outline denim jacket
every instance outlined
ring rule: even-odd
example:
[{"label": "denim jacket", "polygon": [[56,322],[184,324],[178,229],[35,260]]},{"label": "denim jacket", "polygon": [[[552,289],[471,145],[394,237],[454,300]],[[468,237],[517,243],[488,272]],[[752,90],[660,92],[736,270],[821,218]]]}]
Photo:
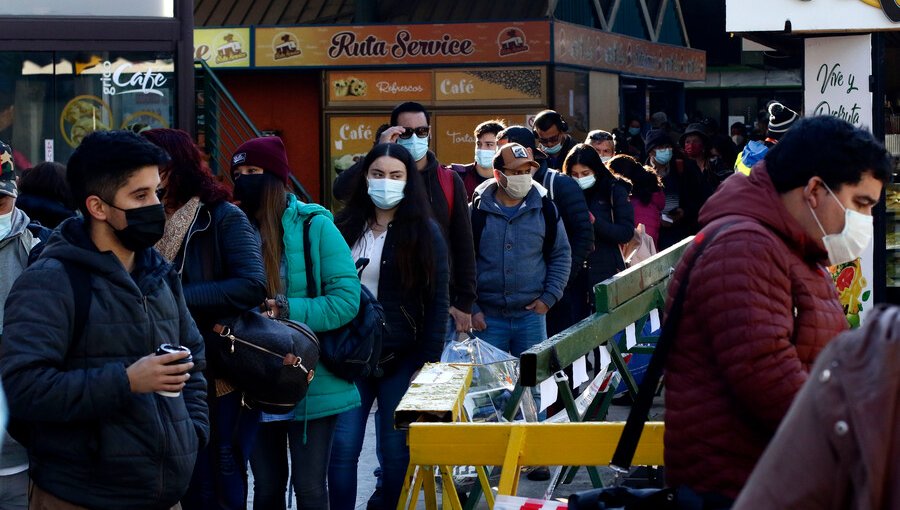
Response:
[{"label": "denim jacket", "polygon": [[543,252],[543,242],[545,234],[545,223],[542,211],[542,195],[547,191],[536,183],[512,217],[508,218],[500,208],[496,198],[497,184],[492,180],[489,185],[480,187],[476,192],[481,198],[473,203],[487,214],[476,257],[478,274],[477,286],[478,294],[476,310],[492,316],[520,317],[530,313],[524,308],[538,298],[551,307],[562,297],[571,268],[571,252],[568,239],[562,221],[558,219],[556,241],[546,261]]}]

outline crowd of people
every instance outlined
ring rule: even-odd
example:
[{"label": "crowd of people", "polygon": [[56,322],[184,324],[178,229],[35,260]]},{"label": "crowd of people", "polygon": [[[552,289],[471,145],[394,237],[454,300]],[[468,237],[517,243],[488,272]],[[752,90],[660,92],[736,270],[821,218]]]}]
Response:
[{"label": "crowd of people", "polygon": [[[396,508],[410,457],[404,434],[393,427],[393,412],[423,364],[438,360],[445,344],[470,333],[515,356],[593,313],[592,286],[625,269],[642,245],[660,251],[691,235],[724,229],[693,268],[682,324],[666,373],[666,458],[668,482],[732,502],[740,492],[825,345],[847,325],[822,266],[855,259],[871,235],[871,212],[890,173],[886,152],[870,135],[833,118],[803,119],[779,102],[768,105],[769,126],[748,136],[745,125],[731,126],[731,137],[718,133],[714,123],[694,123],[677,133],[661,112],[610,131],[594,129],[579,143],[560,114],[548,109],[536,115],[533,129],[492,118],[474,127],[474,162],[444,165],[432,151],[430,113],[420,103],[407,102],[396,106],[365,157],[339,175],[333,186],[339,212],[299,200],[289,189],[291,166],[279,137],[249,139],[233,152],[228,186],[213,175],[188,133],[173,129],[97,132],[86,137],[66,164],[43,163],[17,176],[6,144],[0,150],[0,369],[12,419],[0,456],[0,506],[7,508],[246,508],[252,469],[254,509],[284,509],[290,483],[298,508],[346,510],[356,507],[358,464],[371,408],[377,403],[375,422],[379,466],[368,509]],[[357,315],[364,286],[384,308],[385,330],[377,372],[352,380],[343,379],[320,362],[306,396],[290,412],[274,414],[256,410],[207,352],[218,339],[213,327],[220,318],[252,311],[305,323],[314,333],[330,332],[347,324]],[[165,343],[187,346],[190,352],[155,353]],[[538,468],[530,476],[539,479],[550,474]],[[674,282],[687,277],[682,263]],[[773,497],[758,487],[752,494]]]}]

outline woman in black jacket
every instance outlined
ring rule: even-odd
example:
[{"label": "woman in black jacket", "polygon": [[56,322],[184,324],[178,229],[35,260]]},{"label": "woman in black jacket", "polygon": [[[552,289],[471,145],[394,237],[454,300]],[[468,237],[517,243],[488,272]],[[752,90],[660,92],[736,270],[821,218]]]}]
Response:
[{"label": "woman in black jacket", "polygon": [[385,508],[396,508],[409,459],[405,433],[393,429],[393,412],[415,375],[425,362],[439,361],[447,328],[449,274],[447,248],[439,227],[432,218],[426,198],[423,181],[409,152],[399,144],[378,144],[363,160],[362,173],[345,208],[338,213],[335,222],[351,249],[355,259],[365,258],[371,260],[360,275],[361,282],[374,293],[385,310],[387,331],[383,339],[380,367],[384,374],[356,381],[363,406],[339,415],[329,470],[329,496],[332,510],[354,509],[357,491],[356,478],[358,459],[362,447],[367,419],[374,401],[378,399],[377,440],[382,456],[383,479],[381,505]]},{"label": "woman in black jacket", "polygon": [[632,240],[635,235],[634,212],[629,197],[632,185],[627,179],[616,174],[607,168],[594,148],[585,144],[578,144],[568,155],[563,165],[563,172],[575,179],[583,190],[592,217],[594,232],[594,249],[588,256],[585,272],[588,278],[578,278],[588,284],[585,295],[589,305],[593,305],[591,291],[594,285],[612,276],[626,267],[619,246]]},{"label": "woman in black jacket", "polygon": [[214,344],[223,341],[211,331],[216,321],[257,307],[265,301],[265,276],[258,239],[248,219],[240,209],[230,203],[231,192],[214,179],[200,152],[186,132],[172,129],[152,129],[141,134],[151,142],[167,151],[171,158],[170,164],[160,170],[160,187],[158,193],[167,213],[165,235],[155,247],[182,277],[186,304],[206,342],[209,365],[207,373],[210,408],[211,436],[209,445],[199,453],[190,486],[182,501],[184,509],[245,508],[247,489],[246,466],[259,415],[241,405],[241,396],[216,369]]}]

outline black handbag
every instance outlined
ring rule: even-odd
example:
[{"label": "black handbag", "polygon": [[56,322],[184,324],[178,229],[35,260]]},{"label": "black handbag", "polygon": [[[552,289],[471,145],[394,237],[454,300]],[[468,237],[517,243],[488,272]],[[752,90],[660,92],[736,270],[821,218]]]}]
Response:
[{"label": "black handbag", "polygon": [[[381,376],[383,372],[379,365],[382,342],[386,326],[384,309],[369,289],[361,283],[360,300],[356,315],[350,322],[339,328],[318,333],[320,341],[322,361],[333,374],[345,380],[352,382],[360,378]],[[321,295],[311,271],[313,266],[311,253],[309,233],[312,217],[304,221],[304,251],[307,285],[307,293],[310,298]],[[362,272],[369,262],[365,257],[355,262],[358,273]]]},{"label": "black handbag", "polygon": [[[646,372],[641,382],[636,399],[632,406],[618,444],[609,466],[617,473],[617,479],[628,473],[662,375],[666,360],[673,343],[682,317],[685,297],[690,273],[705,247],[721,232],[733,224],[727,223],[708,233],[697,234],[694,241],[698,246],[687,264],[686,270],[675,295]],[[659,489],[637,489],[620,486],[595,489],[571,495],[568,500],[569,510],[727,510],[734,502],[728,498],[717,494],[699,494],[685,486]]]},{"label": "black handbag", "polygon": [[319,343],[315,334],[305,324],[285,319],[270,319],[254,312],[246,312],[233,319],[219,321],[213,328],[220,341],[214,343],[208,356],[215,357],[216,364],[224,373],[226,379],[244,394],[244,401],[250,406],[271,414],[281,414],[289,412],[305,397],[319,359]]}]

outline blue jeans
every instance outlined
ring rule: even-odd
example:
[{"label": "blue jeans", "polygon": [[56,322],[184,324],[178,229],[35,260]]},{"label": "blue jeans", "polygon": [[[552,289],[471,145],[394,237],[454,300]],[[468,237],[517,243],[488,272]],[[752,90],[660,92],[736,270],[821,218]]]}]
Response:
[{"label": "blue jeans", "polygon": [[529,311],[526,315],[516,318],[484,315],[487,328],[483,331],[476,332],[477,336],[491,345],[509,353],[518,358],[522,352],[547,339],[546,317]]},{"label": "blue jeans", "polygon": [[395,430],[393,426],[394,411],[409,387],[412,374],[422,366],[405,359],[393,372],[380,378],[367,378],[356,382],[361,398],[361,406],[338,416],[328,475],[330,510],[354,510],[356,501],[358,462],[364,440],[368,416],[374,402],[378,400],[378,411],[375,418],[376,432],[376,448],[382,452],[383,490],[382,504],[385,509],[396,509],[409,461],[409,452],[404,431]]},{"label": "blue jeans", "polygon": [[[486,330],[475,332],[477,336],[491,345],[509,353],[517,358],[525,351],[537,344],[547,339],[546,315],[542,315],[529,311],[525,316],[515,318],[485,315]],[[536,404],[540,410],[540,390],[538,385],[530,389]],[[546,418],[546,412],[541,412],[538,417],[541,421]]]},{"label": "blue jeans", "polygon": [[293,420],[267,422],[260,425],[251,457],[251,465],[254,476],[254,510],[285,510],[286,500],[285,495],[288,478],[288,444],[290,452],[290,477],[296,497],[296,509],[328,510],[326,478],[337,414],[305,422]]},{"label": "blue jeans", "polygon": [[246,468],[259,420],[259,412],[242,407],[240,393],[234,392],[214,399],[210,413],[212,432],[209,445],[199,452],[190,484],[181,504],[185,510],[198,509],[245,509],[248,491],[247,474]]}]

